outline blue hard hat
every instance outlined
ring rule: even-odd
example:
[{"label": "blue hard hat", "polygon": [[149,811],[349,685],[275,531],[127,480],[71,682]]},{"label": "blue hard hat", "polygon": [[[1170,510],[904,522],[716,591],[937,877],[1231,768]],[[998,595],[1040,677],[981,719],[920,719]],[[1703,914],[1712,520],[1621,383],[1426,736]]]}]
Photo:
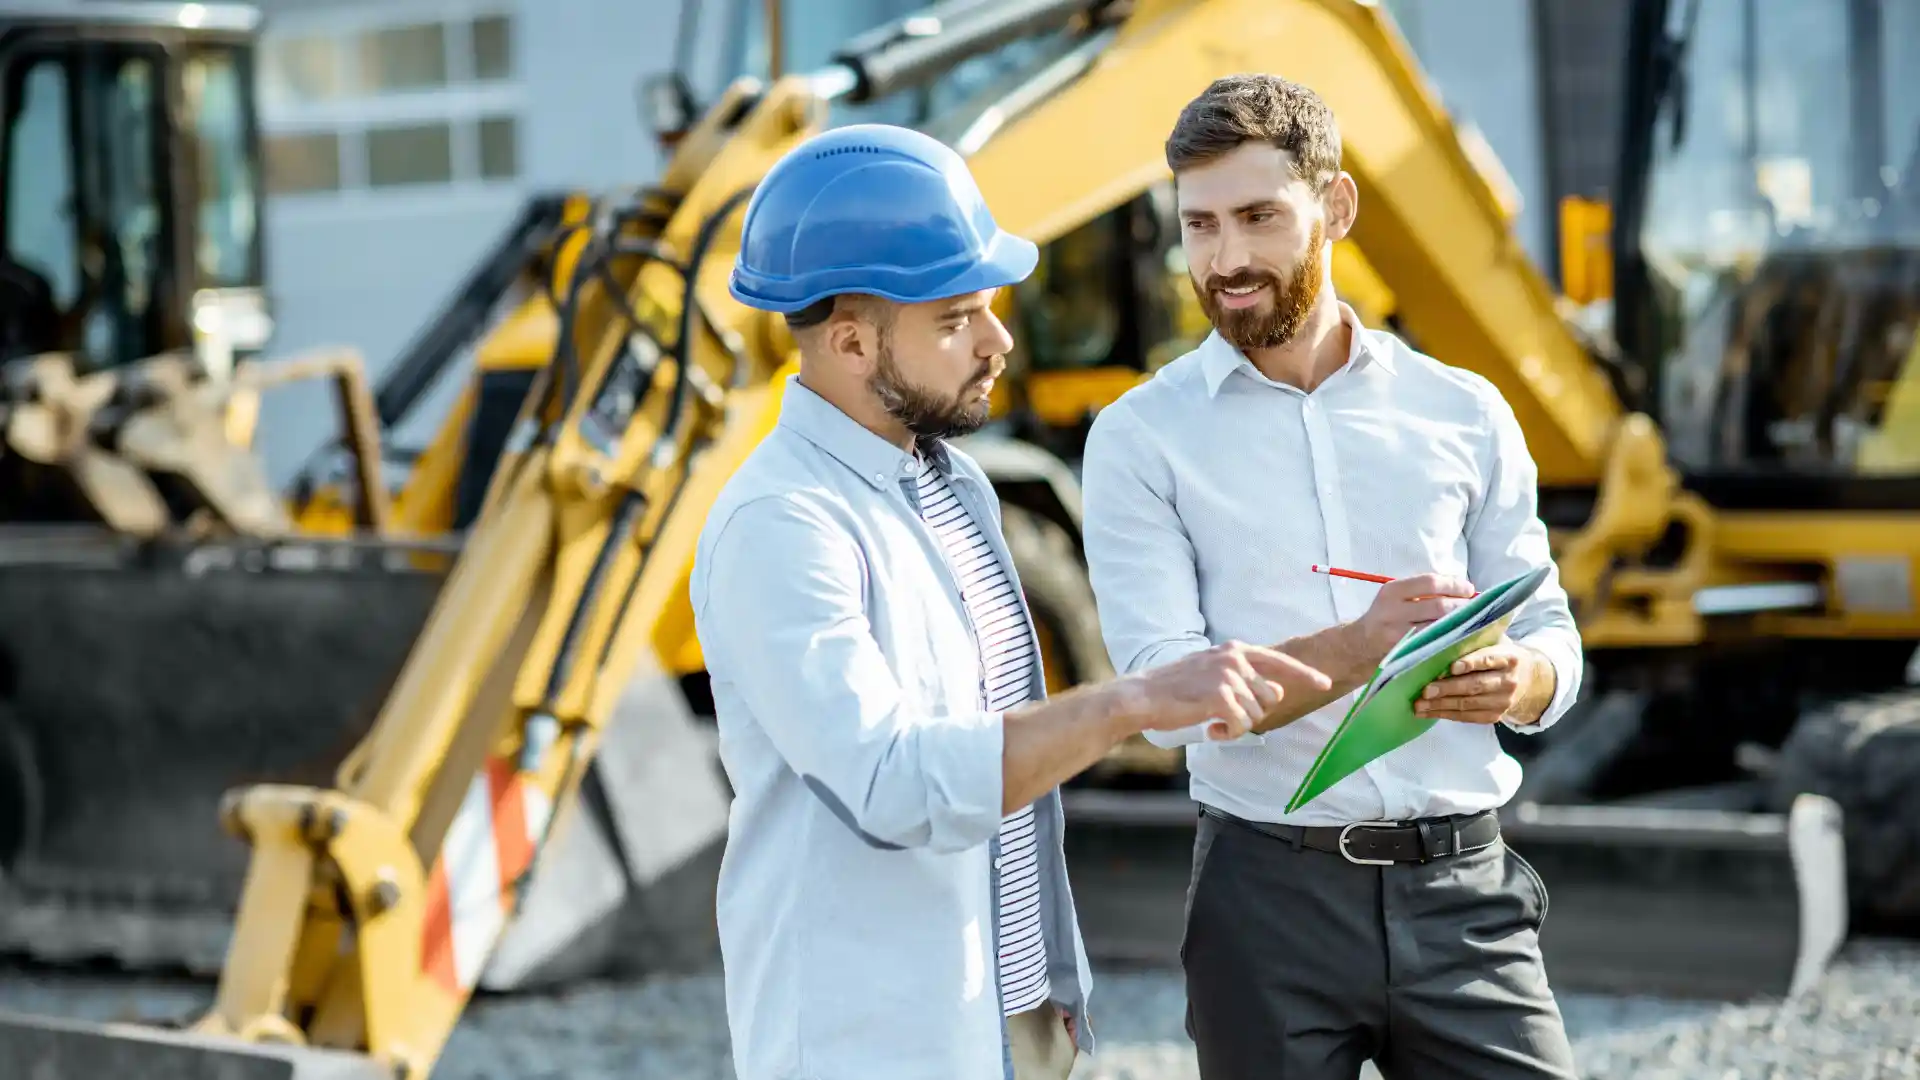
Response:
[{"label": "blue hard hat", "polygon": [[730,294],[749,307],[790,314],[838,293],[864,293],[911,304],[1012,284],[1028,277],[1038,262],[1036,244],[999,229],[962,157],[950,147],[916,130],[885,124],[860,124],[831,129],[802,142],[776,163],[756,189],[745,212],[741,249],[730,278]]}]

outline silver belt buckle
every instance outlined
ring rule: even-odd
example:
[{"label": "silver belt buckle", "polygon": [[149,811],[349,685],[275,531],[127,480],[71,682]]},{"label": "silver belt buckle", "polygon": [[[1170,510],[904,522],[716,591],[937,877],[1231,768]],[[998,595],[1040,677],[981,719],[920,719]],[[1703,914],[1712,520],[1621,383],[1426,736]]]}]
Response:
[{"label": "silver belt buckle", "polygon": [[1337,846],[1341,855],[1351,863],[1362,865],[1394,865],[1394,859],[1366,859],[1353,856],[1347,848],[1348,836],[1351,830],[1362,827],[1382,827],[1389,828],[1398,827],[1400,823],[1387,821],[1361,821],[1350,823],[1342,827],[1337,839]]}]

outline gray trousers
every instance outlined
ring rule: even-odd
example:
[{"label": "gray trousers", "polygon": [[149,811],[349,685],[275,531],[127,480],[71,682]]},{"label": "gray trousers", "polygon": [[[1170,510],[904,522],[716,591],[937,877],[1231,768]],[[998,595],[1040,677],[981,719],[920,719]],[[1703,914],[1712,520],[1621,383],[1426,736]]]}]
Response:
[{"label": "gray trousers", "polygon": [[1335,854],[1302,847],[1207,811],[1199,819],[1182,954],[1187,986],[1187,1030],[1196,1043],[1201,1080],[1354,1080],[1370,1059],[1387,1080],[1578,1080],[1559,1010],[1546,979],[1536,937],[1547,913],[1547,893],[1534,871],[1502,843],[1420,864],[1360,865]]}]

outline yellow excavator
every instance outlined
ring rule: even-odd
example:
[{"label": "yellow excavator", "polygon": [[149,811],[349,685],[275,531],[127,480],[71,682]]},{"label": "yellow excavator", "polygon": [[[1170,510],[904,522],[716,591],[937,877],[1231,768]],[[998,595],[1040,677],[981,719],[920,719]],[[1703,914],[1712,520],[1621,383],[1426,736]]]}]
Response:
[{"label": "yellow excavator", "polygon": [[[1566,577],[1594,655],[1596,694],[1529,755],[1540,785],[1512,809],[1511,837],[1528,855],[1565,850],[1549,933],[1586,919],[1585,933],[1547,943],[1556,972],[1624,952],[1619,920],[1647,920],[1663,894],[1561,888],[1665,873],[1665,856],[1704,851],[1731,880],[1702,900],[1729,939],[1764,927],[1762,940],[1691,943],[1745,974],[1804,986],[1844,927],[1845,876],[1836,802],[1882,836],[1916,820],[1871,816],[1884,790],[1857,781],[1902,754],[1913,711],[1897,696],[1803,718],[1773,758],[1771,802],[1703,784],[1737,772],[1741,737],[1768,737],[1739,713],[1638,711],[1635,728],[1601,721],[1623,697],[1700,694],[1673,672],[1726,686],[1806,670],[1779,659],[1827,643],[1861,662],[1835,681],[1848,694],[1900,684],[1894,654],[1920,638],[1911,588],[1920,505],[1767,507],[1749,476],[1744,505],[1671,460],[1661,424],[1631,407],[1632,361],[1570,329],[1564,309],[1512,240],[1512,211],[1434,98],[1381,10],[1347,0],[1020,0],[945,4],[862,35],[819,72],[733,83],[682,133],[658,183],[605,201],[555,200],[521,237],[547,237],[536,288],[477,344],[469,390],[383,518],[384,481],[363,460],[353,503],[386,537],[325,542],[306,532],[198,548],[264,576],[233,591],[254,598],[275,568],[360,549],[373,590],[407,579],[435,536],[459,537],[451,572],[422,571],[418,622],[392,615],[406,660],[358,725],[324,694],[300,764],[249,763],[279,778],[231,789],[217,817],[250,851],[213,1007],[185,1030],[0,1017],[0,1073],[60,1078],[101,1075],[428,1076],[470,995],[504,957],[524,971],[580,951],[583,924],[685,895],[655,887],[709,841],[710,756],[661,684],[697,656],[684,604],[688,554],[718,487],[773,422],[793,350],[779,323],[730,302],[724,286],[746,194],[778,156],[828,120],[828,109],[923,86],[988,50],[1008,59],[1003,73],[920,122],[964,150],[1004,225],[1049,246],[1042,274],[1006,298],[1032,378],[1061,371],[1052,407],[1010,402],[1052,430],[1072,426],[1071,379],[1091,370],[1111,395],[1200,329],[1180,318],[1160,142],[1179,105],[1219,73],[1279,69],[1318,88],[1338,110],[1364,207],[1339,287],[1438,358],[1486,373],[1512,400],[1535,451]],[[1141,856],[1184,796],[1105,783],[1078,789],[1076,877],[1094,920]],[[1076,536],[1072,455],[1005,431],[972,437],[1010,509]],[[1629,61],[1653,71],[1684,62],[1662,4],[1645,4]],[[1631,774],[1677,767],[1632,793],[1588,766],[1644,749]],[[1850,374],[1891,404],[1914,364]],[[1889,404],[1855,416],[1898,445],[1902,413]],[[169,757],[210,747],[205,734],[173,724]],[[459,354],[461,319],[436,320],[438,351]],[[330,776],[310,776],[343,732],[356,737]],[[1638,115],[1656,127],[1665,70]],[[1076,323],[1110,329],[1104,348],[1074,336]],[[1821,762],[1806,788],[1796,789],[1794,759]],[[686,843],[661,845],[659,831],[688,821]],[[1620,257],[1620,314],[1636,278]],[[656,811],[621,829],[636,796]],[[1578,750],[1591,731],[1616,745]],[[1624,188],[1614,220],[1635,218]],[[116,756],[97,739],[73,751]],[[1672,748],[1676,726],[1702,741]],[[1723,378],[1761,369],[1744,357]]]}]

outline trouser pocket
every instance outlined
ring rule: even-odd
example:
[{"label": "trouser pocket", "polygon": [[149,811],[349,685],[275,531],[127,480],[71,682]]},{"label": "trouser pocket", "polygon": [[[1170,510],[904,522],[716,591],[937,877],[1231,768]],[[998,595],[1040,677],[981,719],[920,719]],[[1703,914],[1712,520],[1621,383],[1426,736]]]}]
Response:
[{"label": "trouser pocket", "polygon": [[1506,857],[1514,862],[1531,887],[1534,897],[1537,913],[1533,921],[1536,931],[1543,928],[1549,908],[1549,894],[1543,880],[1535,868],[1522,856],[1510,847],[1506,847],[1505,852]]}]

